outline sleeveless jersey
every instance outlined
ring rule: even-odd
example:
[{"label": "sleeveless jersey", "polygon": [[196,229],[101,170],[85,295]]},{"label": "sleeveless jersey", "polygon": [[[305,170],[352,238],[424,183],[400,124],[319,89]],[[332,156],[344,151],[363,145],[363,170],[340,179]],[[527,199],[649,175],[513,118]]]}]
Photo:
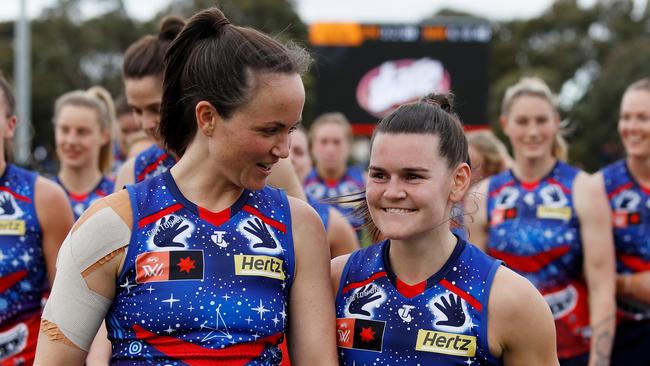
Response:
[{"label": "sleeveless jersey", "polygon": [[10,365],[31,364],[33,361],[39,328],[43,297],[49,288],[46,267],[42,249],[42,234],[35,207],[34,196],[36,174],[9,164],[0,180],[0,366]]},{"label": "sleeveless jersey", "polygon": [[136,183],[158,175],[168,170],[176,164],[176,160],[171,153],[154,144],[138,154],[135,159],[134,170],[134,175]]},{"label": "sleeveless jersey", "polygon": [[57,176],[55,180],[65,191],[72,207],[75,221],[79,218],[88,207],[98,199],[106,196],[114,192],[115,182],[107,177],[103,176],[98,184],[91,191],[84,194],[76,194],[69,191],[63,184]]},{"label": "sleeveless jersey", "polygon": [[[326,180],[320,177],[315,168],[310,172],[305,179],[304,187],[307,194],[312,196],[318,200],[340,197],[360,192],[365,189],[365,185],[363,177],[363,171],[357,167],[349,166],[346,170],[345,174],[338,180]],[[363,220],[352,215],[354,208],[354,204],[333,204],[332,206],[336,208],[349,220],[353,227],[358,228],[363,224]]]},{"label": "sleeveless jersey", "polygon": [[245,365],[277,365],[282,359],[278,346],[284,337],[289,293],[294,275],[295,263],[289,205],[285,192],[269,187],[256,191],[245,191],[230,208],[214,213],[193,204],[182,195],[169,172],[127,188],[133,210],[133,229],[123,268],[116,284],[116,297],[106,317],[109,338],[113,343],[112,365],[213,365],[222,364]]},{"label": "sleeveless jersey", "polygon": [[[623,274],[635,273],[650,270],[650,189],[642,186],[631,176],[625,160],[620,160],[600,170],[603,175],[606,190],[613,215],[613,228],[616,252],[616,258],[617,272]],[[632,299],[618,297],[618,304],[619,315],[624,319],[646,320],[650,318],[650,305]]]},{"label": "sleeveless jersey", "polygon": [[587,290],[583,275],[583,257],[579,223],[574,207],[572,192],[574,181],[580,170],[558,161],[549,174],[538,182],[526,183],[519,181],[510,170],[494,176],[490,178],[488,198],[488,215],[489,229],[488,254],[505,262],[509,267],[528,279],[541,293],[549,305],[554,316],[557,334],[558,357],[564,359],[587,353],[589,349],[589,340],[586,335],[589,328],[589,318]]},{"label": "sleeveless jersey", "polygon": [[441,269],[428,280],[416,285],[408,285],[398,279],[391,269],[388,259],[390,244],[385,241],[357,251],[350,256],[342,274],[336,299],[337,329],[337,341],[340,365],[435,365],[439,366],[458,365],[500,365],[501,361],[490,355],[487,337],[488,321],[488,300],[493,279],[500,263],[460,238],[453,253]]},{"label": "sleeveless jersey", "polygon": [[329,226],[329,222],[330,210],[331,206],[328,204],[319,201],[319,200],[308,194],[306,194],[307,202],[312,206],[319,216],[323,224],[326,231],[328,231]]}]

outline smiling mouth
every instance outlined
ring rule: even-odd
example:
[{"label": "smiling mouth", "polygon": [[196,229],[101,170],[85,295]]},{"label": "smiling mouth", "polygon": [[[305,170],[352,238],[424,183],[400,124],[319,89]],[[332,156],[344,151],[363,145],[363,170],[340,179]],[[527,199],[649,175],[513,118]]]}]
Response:
[{"label": "smiling mouth", "polygon": [[383,208],[381,209],[385,212],[392,213],[409,213],[417,211],[413,209],[395,208]]},{"label": "smiling mouth", "polygon": [[261,168],[263,170],[267,172],[270,172],[271,168],[272,168],[273,164],[266,164],[258,163],[257,166]]}]

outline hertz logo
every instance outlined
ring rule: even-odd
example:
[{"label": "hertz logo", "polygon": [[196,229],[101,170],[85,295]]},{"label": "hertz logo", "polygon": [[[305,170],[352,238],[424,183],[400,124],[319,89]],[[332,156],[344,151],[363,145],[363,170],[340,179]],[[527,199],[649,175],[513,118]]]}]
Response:
[{"label": "hertz logo", "polygon": [[282,280],[285,280],[285,274],[283,270],[283,261],[276,257],[260,255],[235,255],[234,259],[235,263],[235,269],[236,275],[243,276],[259,276]]},{"label": "hertz logo", "polygon": [[473,357],[476,352],[476,337],[457,334],[448,333],[425,330],[419,330],[416,345],[416,350],[421,351],[468,357]]},{"label": "hertz logo", "polygon": [[0,235],[24,235],[26,230],[25,229],[25,220],[0,220]]},{"label": "hertz logo", "polygon": [[537,217],[547,219],[555,219],[567,221],[571,219],[572,213],[570,207],[557,207],[539,206],[537,209]]}]

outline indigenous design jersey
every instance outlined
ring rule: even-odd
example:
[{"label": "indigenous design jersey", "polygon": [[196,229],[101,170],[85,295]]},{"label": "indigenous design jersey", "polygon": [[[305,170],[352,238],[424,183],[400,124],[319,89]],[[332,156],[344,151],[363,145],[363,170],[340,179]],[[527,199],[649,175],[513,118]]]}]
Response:
[{"label": "indigenous design jersey", "polygon": [[319,216],[323,224],[326,231],[328,231],[329,219],[331,205],[321,202],[310,195],[306,194],[307,199],[308,203],[312,206]]},{"label": "indigenous design jersey", "polygon": [[520,182],[510,170],[490,178],[488,198],[488,215],[489,229],[488,254],[504,261],[506,265],[528,279],[541,293],[549,305],[554,316],[557,334],[558,356],[562,359],[586,353],[589,349],[589,340],[585,335],[589,327],[588,302],[586,285],[582,275],[582,247],[579,224],[574,208],[572,193],[574,181],[580,170],[558,161],[549,174],[538,182],[530,183]]},{"label": "indigenous design jersey", "polygon": [[[362,170],[353,166],[349,166],[346,170],[345,174],[338,180],[326,180],[319,177],[316,169],[312,169],[306,178],[304,184],[306,193],[312,196],[318,200],[340,197],[360,192],[365,189],[365,185]],[[352,215],[354,208],[354,204],[336,204],[332,206],[338,209],[350,222],[355,228],[359,228],[363,224],[363,220]]]},{"label": "indigenous design jersey", "polygon": [[158,175],[168,170],[176,164],[176,160],[171,153],[154,144],[140,153],[135,157],[134,173],[135,181],[136,183]]},{"label": "indigenous design jersey", "polygon": [[75,222],[79,218],[88,207],[98,199],[106,196],[114,191],[115,182],[114,181],[104,176],[102,178],[95,188],[84,194],[76,194],[69,191],[63,184],[57,176],[55,179],[58,184],[65,190],[73,210]]},{"label": "indigenous design jersey", "polygon": [[[613,215],[613,227],[616,252],[617,272],[625,274],[646,271],[650,271],[650,189],[642,186],[632,177],[626,164],[625,160],[620,160],[602,169],[603,176],[606,190]],[[650,305],[632,299],[618,297],[618,304],[619,313],[623,318],[641,320],[650,318]]]},{"label": "indigenous design jersey", "polygon": [[42,299],[49,287],[45,262],[42,250],[42,238],[41,229],[37,216],[34,201],[36,174],[8,164],[0,180],[0,365],[11,365],[32,364],[34,356],[40,321]]},{"label": "indigenous design jersey", "polygon": [[244,365],[277,365],[281,360],[280,344],[285,332],[288,298],[294,274],[294,255],[290,212],[287,198],[283,191],[268,187],[256,192],[247,191],[229,208],[215,214],[195,205],[183,197],[169,172],[127,188],[133,209],[133,233],[127,252],[123,270],[118,279],[116,297],[106,319],[109,338],[113,343],[112,365],[210,365],[221,364]]},{"label": "indigenous design jersey", "polygon": [[398,279],[391,270],[388,259],[390,243],[386,241],[355,252],[350,256],[342,274],[336,299],[338,353],[341,365],[357,366],[386,365],[476,365],[500,365],[501,361],[490,355],[487,338],[488,304],[490,290],[494,276],[500,264],[460,238],[454,251],[443,267],[428,280],[416,285],[408,285]]}]

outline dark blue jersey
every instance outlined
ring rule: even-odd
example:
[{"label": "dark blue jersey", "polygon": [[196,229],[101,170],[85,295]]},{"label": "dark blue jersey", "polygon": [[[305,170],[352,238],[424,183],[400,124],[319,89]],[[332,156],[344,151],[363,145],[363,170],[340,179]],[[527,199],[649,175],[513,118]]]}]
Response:
[{"label": "dark blue jersey", "polygon": [[168,170],[175,165],[176,160],[171,153],[161,148],[154,144],[137,155],[135,159],[134,172],[135,181],[136,183],[158,175]]},{"label": "dark blue jersey", "polygon": [[0,364],[5,365],[32,364],[34,355],[36,340],[38,336],[42,300],[49,288],[46,267],[42,249],[42,234],[34,203],[34,197],[36,174],[8,164],[0,180]]},{"label": "dark blue jersey", "polygon": [[[628,274],[646,271],[650,271],[650,189],[642,186],[632,177],[626,164],[625,160],[620,160],[602,169],[603,178],[610,205],[612,209],[617,271],[622,274]],[[650,305],[639,302],[632,299],[619,297],[618,302],[619,313],[623,318],[641,320],[650,319]]]},{"label": "dark blue jersey", "polygon": [[278,346],[284,337],[287,318],[289,292],[293,281],[295,264],[289,203],[283,191],[268,187],[258,191],[245,191],[230,208],[214,213],[193,204],[182,195],[169,171],[128,188],[133,212],[133,233],[128,248],[123,269],[118,279],[116,297],[107,315],[108,334],[113,344],[112,365],[212,365],[223,364],[244,365],[277,365],[282,360]]},{"label": "dark blue jersey", "polygon": [[57,176],[54,180],[65,190],[73,210],[75,222],[89,206],[97,200],[110,194],[113,193],[115,184],[113,180],[103,176],[97,185],[90,191],[83,194],[79,194],[71,192],[66,188]]},{"label": "dark blue jersey", "polygon": [[319,216],[323,224],[326,231],[328,231],[329,228],[330,210],[332,206],[328,204],[322,202],[310,195],[306,194],[307,199],[308,203],[312,206]]},{"label": "dark blue jersey", "polygon": [[[314,168],[305,179],[304,185],[306,193],[319,200],[334,198],[345,196],[360,192],[365,189],[365,185],[362,170],[356,167],[351,166],[346,169],[345,173],[339,180],[327,180],[320,177]],[[355,228],[359,228],[363,223],[363,219],[356,217],[352,214],[354,210],[354,205],[346,204],[335,204],[334,206],[346,217]]]},{"label": "dark blue jersey", "polygon": [[543,178],[537,182],[527,183],[519,181],[510,170],[491,177],[488,192],[488,214],[489,230],[488,253],[493,256],[502,260],[511,268],[529,280],[541,293],[549,304],[555,319],[559,358],[569,358],[589,352],[589,311],[586,285],[583,276],[583,258],[580,226],[573,202],[573,185],[579,170],[562,162],[558,161],[552,170]]},{"label": "dark blue jersey", "polygon": [[454,251],[440,270],[427,280],[415,285],[408,285],[397,278],[390,266],[388,258],[391,243],[387,241],[353,252],[342,273],[336,300],[338,354],[341,365],[441,365],[500,365],[501,361],[496,359],[490,354],[487,336],[488,322],[488,301],[494,276],[500,264],[464,240],[459,239]]}]

